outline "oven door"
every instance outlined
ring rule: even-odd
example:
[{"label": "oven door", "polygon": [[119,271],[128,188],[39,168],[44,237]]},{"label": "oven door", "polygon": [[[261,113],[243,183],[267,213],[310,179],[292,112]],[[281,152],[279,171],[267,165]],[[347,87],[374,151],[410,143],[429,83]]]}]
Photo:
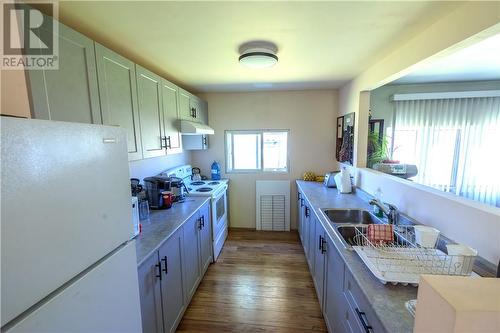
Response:
[{"label": "oven door", "polygon": [[212,202],[212,210],[213,232],[213,238],[214,240],[218,239],[222,232],[224,232],[227,227],[227,184],[217,191],[217,192],[214,196]]}]

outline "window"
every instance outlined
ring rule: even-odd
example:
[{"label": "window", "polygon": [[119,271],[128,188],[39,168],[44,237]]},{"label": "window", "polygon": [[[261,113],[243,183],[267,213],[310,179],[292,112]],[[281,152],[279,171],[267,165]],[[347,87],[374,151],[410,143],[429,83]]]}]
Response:
[{"label": "window", "polygon": [[226,172],[288,172],[288,130],[232,130],[226,132]]},{"label": "window", "polygon": [[500,156],[497,152],[500,139],[500,97],[476,97],[468,98],[413,100],[396,101],[395,125],[392,130],[394,140],[392,158],[408,164],[416,164],[419,173],[412,179],[416,182],[480,202],[500,207],[500,176],[497,169],[500,162]]}]

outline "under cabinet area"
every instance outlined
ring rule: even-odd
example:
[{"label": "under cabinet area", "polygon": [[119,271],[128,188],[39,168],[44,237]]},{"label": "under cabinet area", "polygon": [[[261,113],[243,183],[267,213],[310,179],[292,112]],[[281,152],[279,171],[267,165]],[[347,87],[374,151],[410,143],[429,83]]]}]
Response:
[{"label": "under cabinet area", "polygon": [[171,235],[164,240],[160,240],[161,245],[139,265],[138,270],[143,332],[174,332],[181,320],[184,313],[213,258],[212,251],[210,213],[210,206],[207,202],[198,209]]}]

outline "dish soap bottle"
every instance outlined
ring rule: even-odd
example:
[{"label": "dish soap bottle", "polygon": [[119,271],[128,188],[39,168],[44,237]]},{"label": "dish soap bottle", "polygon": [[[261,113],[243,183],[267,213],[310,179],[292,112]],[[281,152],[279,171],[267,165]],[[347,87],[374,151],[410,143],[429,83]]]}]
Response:
[{"label": "dish soap bottle", "polygon": [[221,179],[220,170],[220,166],[218,162],[216,161],[214,161],[211,166],[211,179],[214,180],[219,180]]},{"label": "dish soap bottle", "polygon": [[[383,218],[383,211],[377,205],[373,205],[373,211],[374,215],[380,218]],[[380,188],[379,188],[375,191],[374,196],[374,197],[377,201],[382,202],[382,192]]]}]

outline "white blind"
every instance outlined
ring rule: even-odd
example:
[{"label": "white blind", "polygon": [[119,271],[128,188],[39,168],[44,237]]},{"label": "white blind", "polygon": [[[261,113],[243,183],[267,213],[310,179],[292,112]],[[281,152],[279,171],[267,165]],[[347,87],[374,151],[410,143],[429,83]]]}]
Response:
[{"label": "white blind", "polygon": [[406,163],[416,164],[419,170],[418,175],[414,178],[416,182],[427,185],[471,199],[500,207],[500,97],[486,97],[482,98],[464,98],[396,101],[396,112],[394,134],[393,159]]}]

